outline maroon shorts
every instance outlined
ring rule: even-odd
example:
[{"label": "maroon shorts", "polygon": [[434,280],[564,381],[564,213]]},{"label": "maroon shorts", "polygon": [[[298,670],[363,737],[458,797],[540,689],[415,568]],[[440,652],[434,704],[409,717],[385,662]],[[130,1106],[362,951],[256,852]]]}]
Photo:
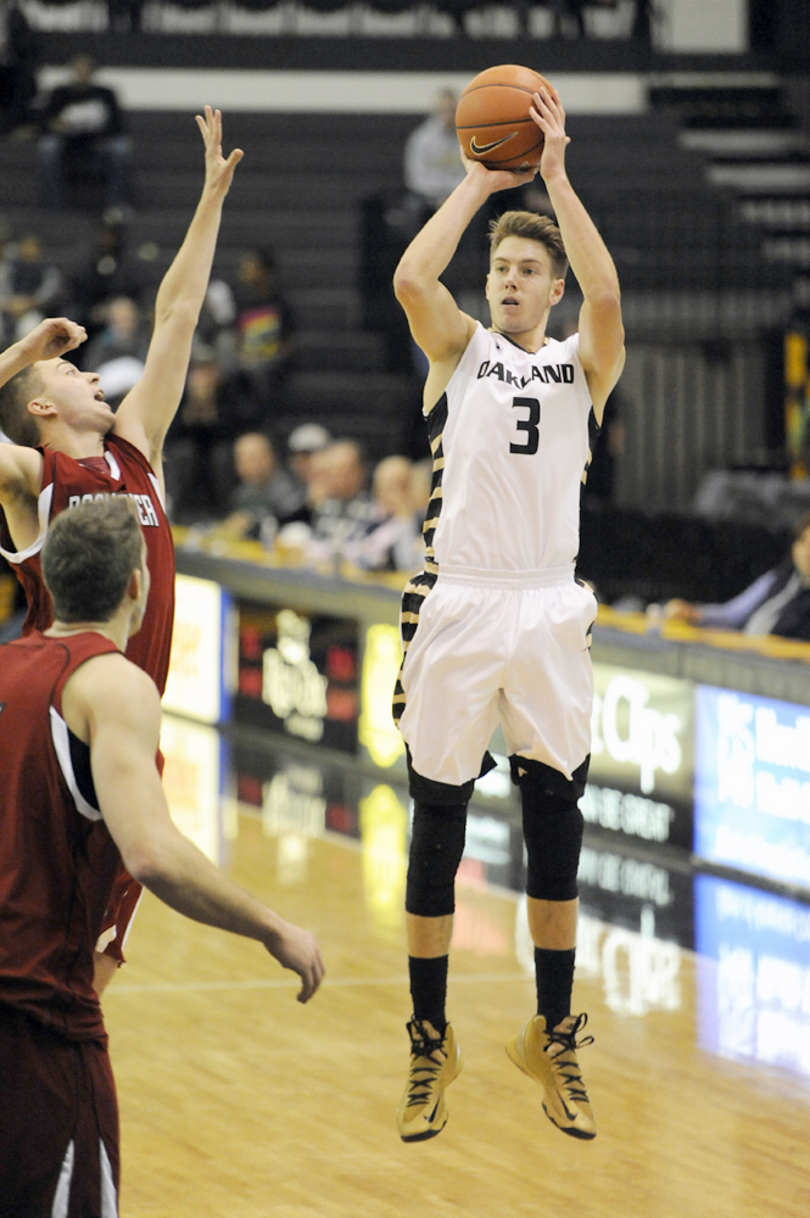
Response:
[{"label": "maroon shorts", "polygon": [[0,1210],[5,1218],[116,1218],[120,1171],[118,1117],[115,1087],[106,1046],[95,1041],[70,1042],[20,1010],[0,1002]]}]

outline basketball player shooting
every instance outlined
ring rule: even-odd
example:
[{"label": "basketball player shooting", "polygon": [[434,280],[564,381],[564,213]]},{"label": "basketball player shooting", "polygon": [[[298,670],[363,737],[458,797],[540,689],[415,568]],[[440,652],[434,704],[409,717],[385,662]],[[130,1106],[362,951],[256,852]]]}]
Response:
[{"label": "basketball player shooting", "polygon": [[[173,625],[175,569],[172,536],[164,508],[163,443],[184,390],[192,340],[209,281],[223,207],[242,150],[235,150],[223,158],[221,113],[205,106],[205,116],[196,118],[205,146],[205,178],[201,197],[182,245],[160,285],[155,304],[154,327],[142,377],[113,414],[95,372],[81,372],[65,356],[87,338],[84,329],[66,318],[50,319],[0,355],[0,426],[13,443],[0,445],[0,552],[10,562],[26,592],[28,611],[23,633],[49,627],[53,609],[41,576],[40,555],[50,520],[66,509],[99,496],[128,494],[136,505],[146,541],[152,584],[143,628],[130,642],[126,655],[151,676],[162,695],[167,678]],[[96,986],[100,993],[123,958],[122,946],[142,888],[122,871],[106,920],[96,962]]]},{"label": "basketball player shooting", "polygon": [[[410,1072],[396,1117],[401,1138],[408,1143],[434,1137],[447,1122],[446,1088],[460,1072],[462,1060],[445,1008],[455,875],[463,852],[467,803],[487,763],[486,747],[500,718],[521,798],[528,867],[527,884],[529,923],[535,950],[537,1013],[506,1045],[512,1062],[542,1086],[545,1114],[565,1133],[584,1140],[596,1136],[595,1122],[575,1052],[592,1037],[578,1037],[588,1016],[571,1014],[578,904],[576,880],[584,821],[578,807],[589,765],[592,688],[589,642],[597,607],[592,593],[575,578],[580,494],[607,398],[624,368],[624,340],[617,273],[609,252],[566,176],[565,113],[556,89],[535,92],[530,116],[545,135],[540,170],[558,221],[523,211],[507,212],[491,225],[490,268],[485,287],[493,324],[488,330],[460,310],[440,280],[466,227],[490,195],[531,180],[535,172],[492,170],[463,156],[467,176],[411,243],[396,270],[394,286],[415,340],[430,360],[423,401],[434,463],[433,488],[425,526],[426,568],[406,588],[402,607],[403,663],[393,707],[408,749],[410,791],[415,802],[406,898],[412,1012]],[[569,261],[583,294],[578,333],[561,343],[546,336],[549,311],[563,296]]]}]

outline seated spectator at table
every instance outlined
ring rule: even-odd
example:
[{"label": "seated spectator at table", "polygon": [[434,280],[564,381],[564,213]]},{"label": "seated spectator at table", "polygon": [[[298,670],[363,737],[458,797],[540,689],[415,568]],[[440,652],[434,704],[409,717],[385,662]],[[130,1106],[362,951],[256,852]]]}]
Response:
[{"label": "seated spectator at table", "polygon": [[751,635],[775,635],[787,638],[810,641],[810,514],[806,514],[797,524],[790,554],[783,563],[767,572],[736,597],[724,604],[712,605],[697,605],[678,599],[672,600],[664,606],[663,615],[666,620],[679,620],[710,629],[735,630]]},{"label": "seated spectator at table", "polygon": [[230,498],[231,512],[222,526],[229,535],[241,538],[260,538],[267,543],[279,528],[294,521],[305,519],[308,514],[302,490],[289,473],[279,464],[272,441],[265,433],[245,433],[233,443],[234,461],[239,481]]},{"label": "seated spectator at table", "polygon": [[151,336],[151,329],[144,319],[136,302],[128,297],[122,296],[110,300],[104,310],[106,323],[103,330],[88,344],[86,351],[82,353],[82,365],[85,370],[97,372],[107,401],[113,406],[117,405],[142,377]]},{"label": "seated spectator at table", "polygon": [[366,463],[360,446],[356,441],[346,439],[336,441],[314,456],[311,469],[309,506],[311,513],[312,533],[309,555],[313,561],[334,560],[344,557],[347,544],[357,542],[368,534],[375,519],[373,503],[366,488],[367,478]]},{"label": "seated spectator at table", "polygon": [[367,535],[346,546],[345,557],[361,569],[379,571],[414,571],[420,567],[424,559],[424,545],[421,535],[421,524],[414,509],[413,465],[406,457],[396,455],[383,459],[375,469],[372,482],[372,494],[375,515]]},{"label": "seated spectator at table", "polygon": [[125,133],[123,115],[114,90],[94,83],[95,63],[91,56],[82,53],[72,60],[72,77],[68,83],[54,89],[48,97],[40,115],[41,135],[38,146],[47,207],[61,211],[65,206],[65,169],[69,159],[77,164],[81,174],[86,175],[98,164],[105,178],[105,206],[123,205],[128,202],[127,176],[132,143]]},{"label": "seated spectator at table", "polygon": [[309,484],[313,459],[315,455],[328,447],[332,442],[332,435],[323,425],[316,423],[305,423],[294,428],[287,440],[287,466],[302,487],[307,488]]},{"label": "seated spectator at table", "polygon": [[62,276],[57,268],[45,255],[41,238],[35,232],[29,232],[16,243],[7,247],[0,268],[0,301],[6,340],[10,343],[18,340],[27,334],[47,316],[58,314],[63,288]]}]

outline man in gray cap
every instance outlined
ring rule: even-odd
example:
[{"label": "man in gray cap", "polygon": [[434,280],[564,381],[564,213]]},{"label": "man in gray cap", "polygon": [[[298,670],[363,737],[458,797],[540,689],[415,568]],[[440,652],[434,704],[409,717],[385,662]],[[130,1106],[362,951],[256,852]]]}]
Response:
[{"label": "man in gray cap", "polygon": [[328,430],[320,424],[312,422],[298,425],[291,433],[287,440],[288,460],[288,467],[297,480],[308,489],[311,472],[312,458],[314,454],[323,450],[333,441]]}]

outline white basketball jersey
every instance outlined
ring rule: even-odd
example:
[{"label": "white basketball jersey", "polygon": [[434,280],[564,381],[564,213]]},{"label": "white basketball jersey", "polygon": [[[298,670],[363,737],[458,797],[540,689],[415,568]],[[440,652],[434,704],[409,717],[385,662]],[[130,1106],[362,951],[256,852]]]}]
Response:
[{"label": "white basketball jersey", "polygon": [[585,375],[579,359],[579,334],[560,342],[549,339],[536,355],[525,351],[503,335],[489,331],[479,324],[441,399],[427,415],[434,466],[433,492],[424,531],[428,553],[446,573],[526,574],[572,565],[578,553],[580,494],[598,431]]}]

